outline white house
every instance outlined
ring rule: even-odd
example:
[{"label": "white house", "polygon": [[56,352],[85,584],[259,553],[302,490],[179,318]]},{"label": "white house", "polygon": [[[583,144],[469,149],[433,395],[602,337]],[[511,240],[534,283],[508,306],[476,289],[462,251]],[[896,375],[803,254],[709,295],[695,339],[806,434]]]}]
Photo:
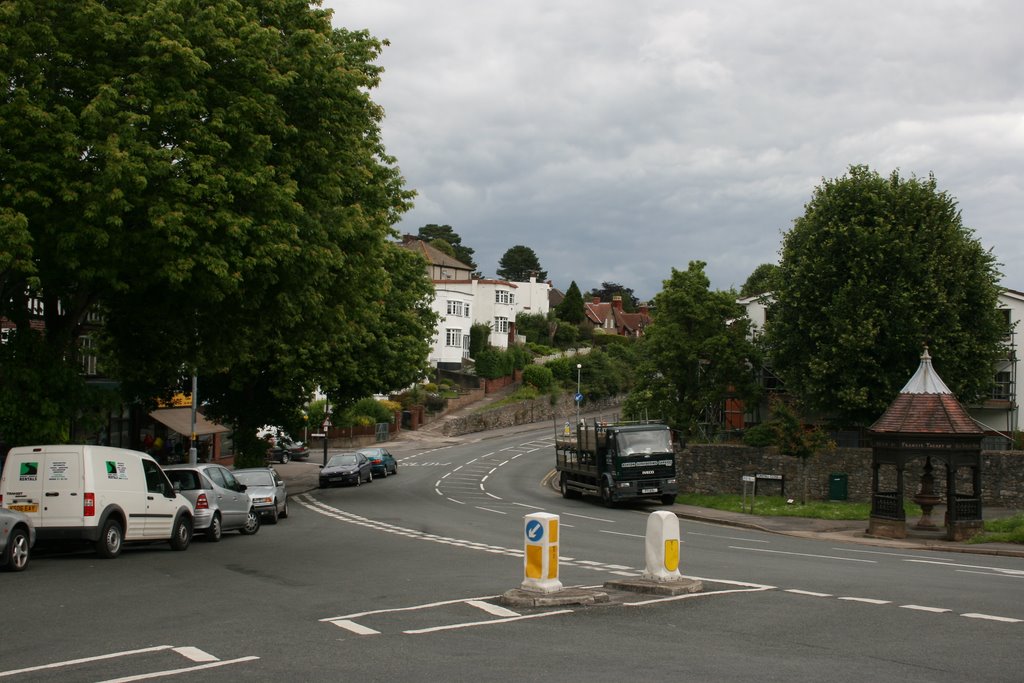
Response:
[{"label": "white house", "polygon": [[510,340],[515,340],[515,320],[519,313],[548,315],[551,282],[538,282],[532,277],[529,282],[511,282],[493,279],[476,279],[472,277],[473,269],[414,237],[406,236],[402,245],[424,256],[428,264],[428,275],[434,285],[435,295],[431,309],[440,317],[428,359],[430,365],[445,369],[460,369],[463,359],[469,356],[470,329],[473,324],[483,323],[491,326],[490,345],[497,348],[508,348]]}]

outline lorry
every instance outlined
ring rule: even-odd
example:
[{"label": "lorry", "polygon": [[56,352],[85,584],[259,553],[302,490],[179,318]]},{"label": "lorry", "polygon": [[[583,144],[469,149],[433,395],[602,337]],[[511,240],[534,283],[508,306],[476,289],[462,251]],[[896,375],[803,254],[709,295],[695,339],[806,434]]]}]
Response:
[{"label": "lorry", "polygon": [[93,544],[98,555],[105,559],[119,556],[124,542],[145,541],[166,541],[175,550],[186,550],[190,543],[193,527],[193,509],[191,503],[177,491],[154,459],[147,454],[131,450],[93,445],[43,445],[16,447],[8,453],[0,479],[0,506],[24,513],[32,521],[38,541],[86,541]]},{"label": "lorry", "polygon": [[584,494],[598,495],[607,507],[624,500],[654,498],[667,505],[674,502],[678,493],[676,462],[676,449],[672,431],[667,424],[656,422],[605,422],[595,418],[589,423],[582,421],[578,424],[575,437],[567,434],[556,438],[555,443],[559,488],[564,498],[577,498]]}]

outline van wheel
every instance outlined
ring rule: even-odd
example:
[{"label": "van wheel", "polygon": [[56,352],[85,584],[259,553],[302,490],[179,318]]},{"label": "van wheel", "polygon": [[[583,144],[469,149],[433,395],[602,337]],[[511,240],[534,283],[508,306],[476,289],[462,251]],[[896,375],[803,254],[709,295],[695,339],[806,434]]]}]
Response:
[{"label": "van wheel", "polygon": [[112,559],[118,557],[121,553],[123,542],[123,531],[121,525],[116,519],[110,518],[104,523],[100,537],[96,542],[95,547],[96,552],[101,558],[108,559]]},{"label": "van wheel", "polygon": [[169,542],[172,549],[176,551],[183,551],[187,549],[190,543],[192,536],[192,522],[190,516],[183,514],[177,517],[172,529],[172,535]]},{"label": "van wheel", "polygon": [[208,528],[205,532],[204,537],[206,541],[214,543],[221,541],[223,531],[221,519],[219,514],[215,514]]},{"label": "van wheel", "polygon": [[254,508],[250,508],[247,514],[245,524],[240,530],[240,533],[244,535],[252,535],[258,532],[260,525],[260,517],[258,512]]},{"label": "van wheel", "polygon": [[7,546],[4,555],[3,560],[0,564],[5,571],[16,572],[22,571],[27,567],[30,557],[30,548],[28,535],[26,531],[19,526],[11,532],[8,538]]}]

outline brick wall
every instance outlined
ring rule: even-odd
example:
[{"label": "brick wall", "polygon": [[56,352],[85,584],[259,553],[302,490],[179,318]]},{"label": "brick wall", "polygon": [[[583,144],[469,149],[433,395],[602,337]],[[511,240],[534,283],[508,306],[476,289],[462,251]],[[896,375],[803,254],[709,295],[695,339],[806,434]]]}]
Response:
[{"label": "brick wall", "polygon": [[[550,420],[553,430],[560,427],[566,420],[575,420],[576,406],[572,396],[565,395],[553,406],[547,397],[529,401],[523,401],[501,408],[484,412],[449,418],[445,423],[443,430],[444,435],[453,436]],[[587,414],[603,411],[617,410],[622,401],[621,397],[600,401],[587,401],[583,408]]]}]

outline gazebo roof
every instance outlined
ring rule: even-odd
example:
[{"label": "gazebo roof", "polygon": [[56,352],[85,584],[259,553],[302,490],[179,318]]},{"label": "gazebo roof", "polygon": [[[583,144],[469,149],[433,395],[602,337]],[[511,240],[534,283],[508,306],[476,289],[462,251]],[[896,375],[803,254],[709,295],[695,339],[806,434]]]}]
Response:
[{"label": "gazebo roof", "polygon": [[948,388],[933,368],[927,347],[921,357],[919,368],[885,412],[870,428],[870,432],[879,433],[929,434],[936,435],[971,435],[982,434],[983,430],[978,426]]}]

